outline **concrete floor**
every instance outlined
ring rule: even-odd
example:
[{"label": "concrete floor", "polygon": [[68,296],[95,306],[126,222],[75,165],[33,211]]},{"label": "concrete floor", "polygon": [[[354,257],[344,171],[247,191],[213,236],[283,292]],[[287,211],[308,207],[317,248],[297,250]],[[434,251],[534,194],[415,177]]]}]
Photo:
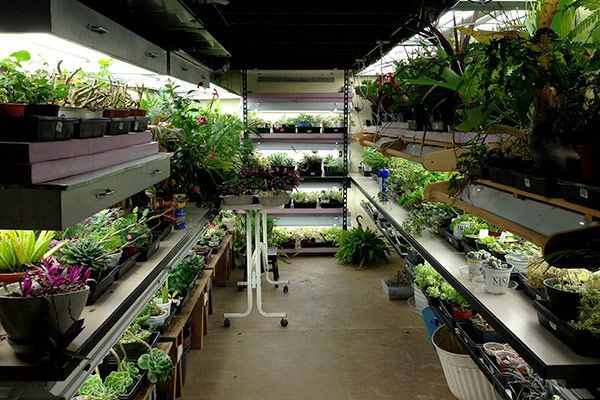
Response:
[{"label": "concrete floor", "polygon": [[255,309],[251,316],[243,319],[232,319],[230,328],[222,328],[221,313],[244,311],[247,292],[238,292],[234,286],[242,271],[235,270],[228,288],[213,288],[214,313],[209,319],[209,329],[204,349],[191,352],[188,358],[188,369],[183,399],[236,400],[322,400],[434,399],[438,400],[453,399],[447,387],[434,349],[428,341],[422,319],[410,311],[405,301],[388,301],[380,286],[380,279],[391,275],[402,260],[394,256],[388,263],[361,270],[337,264],[332,257],[296,257],[288,264],[280,263],[281,278],[291,280],[288,295],[270,286],[263,290],[263,304],[267,312],[288,312],[289,327],[281,328],[278,319],[263,319]]}]

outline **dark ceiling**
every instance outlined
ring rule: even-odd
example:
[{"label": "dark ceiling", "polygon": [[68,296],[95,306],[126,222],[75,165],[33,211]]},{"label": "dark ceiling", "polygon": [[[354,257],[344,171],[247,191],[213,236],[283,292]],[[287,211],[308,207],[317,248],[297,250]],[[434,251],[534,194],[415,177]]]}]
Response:
[{"label": "dark ceiling", "polygon": [[168,50],[184,50],[215,70],[225,67],[237,69],[351,69],[359,67],[357,59],[365,59],[366,65],[380,57],[379,43],[384,41],[384,53],[403,39],[412,36],[421,21],[433,21],[442,11],[455,4],[454,0],[432,0],[357,2],[345,0],[305,0],[301,1],[269,0],[171,0],[79,0]]}]

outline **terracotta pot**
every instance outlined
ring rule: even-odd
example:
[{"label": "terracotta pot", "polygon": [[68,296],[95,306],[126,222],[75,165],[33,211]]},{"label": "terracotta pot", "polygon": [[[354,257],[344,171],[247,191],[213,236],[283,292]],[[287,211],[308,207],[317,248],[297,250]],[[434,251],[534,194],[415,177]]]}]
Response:
[{"label": "terracotta pot", "polygon": [[17,117],[24,116],[25,114],[25,109],[26,105],[25,104],[15,103],[4,103],[0,104],[0,115]]},{"label": "terracotta pot", "polygon": [[129,115],[129,110],[127,109],[116,109],[112,108],[110,109],[106,109],[104,110],[102,115],[103,117],[112,118],[121,118],[128,117]]},{"label": "terracotta pot", "polygon": [[129,109],[129,116],[139,116],[141,117],[146,116],[147,112],[146,110],[140,109]]},{"label": "terracotta pot", "polygon": [[600,145],[577,145],[576,150],[580,157],[582,172],[583,183],[594,184],[600,183]]},{"label": "terracotta pot", "polygon": [[453,307],[452,312],[453,317],[457,319],[467,319],[471,318],[472,314],[472,310],[466,310],[466,311],[458,309]]},{"label": "terracotta pot", "polygon": [[18,272],[14,273],[0,273],[0,283],[8,284],[20,282],[21,279],[23,275],[23,272]]}]

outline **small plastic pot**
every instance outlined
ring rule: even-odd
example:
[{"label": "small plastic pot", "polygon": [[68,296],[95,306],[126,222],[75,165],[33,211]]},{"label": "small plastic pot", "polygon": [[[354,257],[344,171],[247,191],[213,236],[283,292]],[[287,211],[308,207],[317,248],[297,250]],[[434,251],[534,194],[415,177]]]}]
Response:
[{"label": "small plastic pot", "polygon": [[25,108],[25,116],[38,116],[57,117],[60,109],[60,106],[52,104],[28,104]]},{"label": "small plastic pot", "polygon": [[0,105],[0,115],[7,116],[17,117],[21,117],[25,115],[25,110],[26,106],[25,104],[17,103],[3,103],[1,104]]},{"label": "small plastic pot", "polygon": [[456,308],[456,307],[452,307],[452,314],[453,318],[458,319],[470,319],[472,315],[473,311],[471,310],[462,310]]},{"label": "small plastic pot", "polygon": [[550,305],[551,311],[557,316],[567,321],[572,320],[577,318],[578,310],[582,296],[580,293],[572,292],[560,289],[555,287],[559,282],[557,278],[549,278],[544,280],[544,284],[546,292]]},{"label": "small plastic pot", "polygon": [[475,276],[481,276],[482,272],[481,271],[481,260],[478,260],[467,258],[467,262],[469,271],[469,274]]},{"label": "small plastic pot", "polygon": [[510,282],[510,278],[513,268],[502,269],[498,269],[488,268],[486,265],[486,259],[482,263],[485,286],[485,290],[489,293],[496,294],[501,294],[505,293],[508,289]]},{"label": "small plastic pot", "polygon": [[496,353],[507,350],[506,349],[506,345],[501,343],[492,342],[488,342],[483,344],[483,348],[486,354],[492,357],[495,357]]},{"label": "small plastic pot", "polygon": [[104,110],[102,116],[108,118],[124,118],[129,116],[129,109],[118,109],[110,108]]},{"label": "small plastic pot", "polygon": [[146,110],[140,109],[129,109],[128,112],[129,112],[129,116],[139,116],[141,117],[146,116],[147,112]]}]

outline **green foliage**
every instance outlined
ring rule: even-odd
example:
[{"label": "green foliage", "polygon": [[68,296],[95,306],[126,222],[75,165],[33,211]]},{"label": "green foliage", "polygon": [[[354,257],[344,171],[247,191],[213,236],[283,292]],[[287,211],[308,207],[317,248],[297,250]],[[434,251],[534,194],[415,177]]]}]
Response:
[{"label": "green foliage", "polygon": [[295,161],[284,152],[271,153],[267,158],[270,168],[279,167],[284,167],[291,168],[295,167]]},{"label": "green foliage", "polygon": [[170,357],[163,351],[154,347],[147,353],[139,357],[138,362],[138,366],[143,370],[148,370],[148,380],[154,384],[166,381],[170,379],[174,366]]},{"label": "green foliage", "polygon": [[51,242],[54,237],[54,232],[50,231],[40,231],[37,233],[34,231],[12,230],[0,230],[0,273],[6,273],[19,272],[24,270],[26,264],[30,264],[39,261],[48,250]]},{"label": "green foliage", "polygon": [[587,330],[596,336],[600,336],[600,273],[596,272],[589,279],[584,286],[581,303],[580,305],[578,319],[576,323],[577,328]]},{"label": "green foliage", "polygon": [[312,127],[317,127],[321,126],[322,116],[318,114],[315,115],[303,113],[299,113],[297,117],[289,118],[288,117],[287,123],[292,124],[296,124],[296,125],[300,122],[308,122],[311,126]]},{"label": "green foliage", "polygon": [[341,263],[354,264],[361,268],[365,265],[375,261],[386,261],[389,255],[389,248],[386,242],[380,235],[368,228],[364,228],[360,225],[349,230],[340,232],[336,239],[336,244],[339,248],[335,255],[336,260]]},{"label": "green foliage", "polygon": [[190,252],[176,267],[171,270],[168,277],[169,292],[173,295],[181,295],[187,291],[202,269],[204,264],[204,259],[193,252]]},{"label": "green foliage", "polygon": [[420,289],[424,292],[433,297],[440,297],[441,293],[440,289],[442,284],[446,281],[444,279],[429,263],[424,263],[416,266],[415,271],[415,282]]},{"label": "green foliage", "polygon": [[331,188],[333,189],[328,189],[321,192],[320,197],[321,200],[333,200],[338,202],[341,203],[343,202],[343,193],[341,189]]},{"label": "green foliage", "polygon": [[387,285],[393,287],[407,287],[411,285],[411,280],[404,267],[400,267],[396,272],[394,276],[386,281]]},{"label": "green foliage", "polygon": [[293,192],[291,196],[294,202],[301,203],[315,202],[319,200],[320,192],[313,192],[295,191],[297,192]]},{"label": "green foliage", "polygon": [[371,167],[374,173],[378,173],[380,169],[387,169],[390,162],[390,159],[378,151],[374,149],[366,146],[363,150],[363,160],[366,165]]},{"label": "green foliage", "polygon": [[97,242],[93,240],[84,238],[73,241],[70,241],[60,249],[61,254],[60,259],[61,262],[69,265],[80,265],[90,269],[95,272],[101,272],[106,268],[107,254],[106,250]]},{"label": "green foliage", "polygon": [[438,203],[423,202],[420,207],[416,207],[409,211],[409,215],[403,222],[403,227],[407,232],[416,236],[421,236],[424,230],[428,230],[432,233],[437,233],[444,224],[456,214],[452,207],[446,204]]},{"label": "green foliage", "polygon": [[112,391],[109,387],[105,386],[100,376],[96,374],[92,374],[87,378],[80,387],[77,392],[78,395],[85,396],[90,400],[117,400],[117,394]]},{"label": "green foliage", "polygon": [[122,395],[128,392],[128,389],[134,384],[134,380],[132,376],[126,371],[113,371],[104,379],[104,384],[108,390],[117,395]]}]

